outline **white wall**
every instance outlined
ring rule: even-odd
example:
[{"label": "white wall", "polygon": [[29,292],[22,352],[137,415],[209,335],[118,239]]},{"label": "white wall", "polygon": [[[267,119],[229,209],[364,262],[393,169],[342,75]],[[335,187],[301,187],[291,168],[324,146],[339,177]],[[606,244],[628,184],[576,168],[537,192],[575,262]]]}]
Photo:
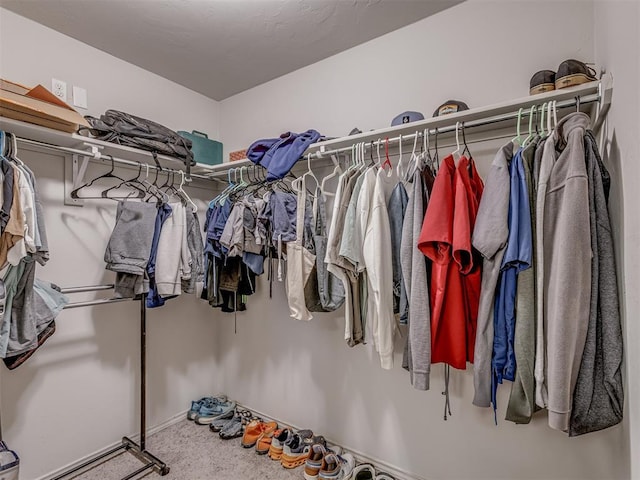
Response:
[{"label": "white wall", "polygon": [[467,1],[443,12],[222,101],[222,117],[221,132],[227,152],[247,147],[255,139],[276,136],[287,130],[300,131],[313,128],[328,136],[344,136],[356,126],[363,131],[389,126],[395,115],[407,110],[417,110],[429,118],[438,106],[450,98],[464,101],[472,108],[528,95],[530,77],[537,69],[555,69],[566,58],[593,58],[592,12],[582,2],[496,1]]},{"label": "white wall", "polygon": [[[220,331],[220,368],[226,391],[241,402],[295,424],[314,429],[343,444],[427,479],[494,478],[627,478],[629,474],[629,432],[622,426],[572,440],[548,428],[544,413],[528,426],[515,426],[503,420],[510,386],[500,388],[499,427],[493,425],[492,411],[471,406],[473,392],[471,371],[452,373],[452,418],[443,422],[443,366],[433,366],[430,392],[413,391],[406,373],[399,367],[401,355],[397,353],[394,371],[381,371],[377,358],[368,347],[348,348],[342,339],[343,314],[319,315],[308,324],[290,319],[282,286],[275,287],[274,300],[268,300],[266,281],[257,299],[249,299],[249,312],[238,316],[238,333],[234,335],[232,321],[225,322]],[[223,101],[221,131],[227,151],[246,147],[252,140],[277,135],[283,131],[315,128],[327,135],[343,135],[356,125],[363,130],[387,126],[396,114],[410,108],[429,116],[438,105],[449,98],[461,99],[473,107],[528,95],[529,78],[537,69],[555,68],[566,58],[594,60],[594,14],[592,2],[471,1]],[[471,149],[484,173],[499,144],[487,144]]]},{"label": "white wall", "polygon": [[71,86],[75,85],[88,90],[88,110],[78,109],[81,114],[98,116],[108,109],[116,109],[154,120],[176,130],[199,130],[209,133],[211,138],[219,138],[219,102],[211,99],[143,69],[4,9],[0,7],[0,77],[29,86],[40,84],[51,90],[51,77],[66,81],[68,92],[67,102],[71,105]]},{"label": "white wall", "polygon": [[[138,431],[139,333],[139,304],[133,302],[63,311],[58,318],[56,334],[30,360],[13,372],[0,367],[3,436],[21,456],[21,478],[31,480],[61,467]],[[176,129],[198,129],[217,135],[219,122],[218,103],[201,95],[0,8],[0,76],[29,85],[40,83],[48,87],[51,75],[88,88],[90,112],[95,116],[111,106],[156,120]],[[149,426],[157,425],[187,408],[191,400],[217,390],[215,351],[215,324],[212,320],[212,310],[201,301],[190,296],[171,301],[164,308],[148,312]],[[92,285],[113,282],[113,275],[104,269],[103,253],[115,220],[115,202],[87,201],[84,208],[63,206],[64,162],[60,155],[36,153],[22,148],[20,157],[33,168],[38,178],[45,210],[52,259],[46,267],[38,269],[37,276],[64,286]],[[192,189],[193,195],[208,200],[212,194],[208,190]],[[73,301],[95,298],[95,294],[73,296]],[[87,175],[96,175],[93,168]]]},{"label": "white wall", "polygon": [[625,354],[627,416],[625,420],[625,428],[630,436],[631,479],[640,479],[640,378],[637,373],[640,368],[640,351],[637,347],[640,341],[640,326],[637,321],[640,310],[640,298],[637,294],[637,287],[640,283],[640,256],[637,247],[640,236],[640,222],[636,211],[638,184],[640,177],[640,166],[637,161],[640,144],[638,133],[640,126],[640,96],[638,92],[640,81],[640,36],[637,28],[640,23],[640,3],[631,1],[623,2],[596,1],[594,8],[595,28],[595,53],[598,64],[614,75],[614,94],[612,106],[608,116],[607,142],[604,147],[604,157],[612,175],[612,189],[610,207],[616,243],[619,269],[619,282],[623,287],[626,294],[622,306],[626,335]]}]

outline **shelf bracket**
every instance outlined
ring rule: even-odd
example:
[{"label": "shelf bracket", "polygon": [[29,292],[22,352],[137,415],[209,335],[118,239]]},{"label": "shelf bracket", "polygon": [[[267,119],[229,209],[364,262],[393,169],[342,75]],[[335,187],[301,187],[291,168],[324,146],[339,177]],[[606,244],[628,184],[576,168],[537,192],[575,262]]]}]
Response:
[{"label": "shelf bracket", "polygon": [[[71,192],[83,184],[87,168],[90,160],[102,160],[102,155],[101,151],[104,147],[85,142],[84,145],[88,150],[86,155],[73,154],[70,161],[71,178],[71,182],[65,181],[65,193],[64,204],[68,206],[84,206],[84,200],[70,197]],[[69,167],[65,161],[65,177],[68,177],[66,171]]]}]

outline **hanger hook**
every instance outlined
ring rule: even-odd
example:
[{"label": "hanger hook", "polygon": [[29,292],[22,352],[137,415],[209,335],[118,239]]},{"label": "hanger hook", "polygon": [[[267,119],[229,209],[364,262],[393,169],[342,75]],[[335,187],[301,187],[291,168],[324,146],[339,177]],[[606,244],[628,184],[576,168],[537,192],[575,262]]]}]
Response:
[{"label": "hanger hook", "polygon": [[576,102],[576,112],[578,112],[580,111],[581,101],[580,97],[578,94],[575,98]]}]

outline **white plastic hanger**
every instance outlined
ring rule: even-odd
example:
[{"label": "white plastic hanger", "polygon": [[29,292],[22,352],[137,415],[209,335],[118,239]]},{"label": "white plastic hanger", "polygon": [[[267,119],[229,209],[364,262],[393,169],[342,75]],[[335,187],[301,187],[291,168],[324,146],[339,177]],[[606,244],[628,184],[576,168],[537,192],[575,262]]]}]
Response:
[{"label": "white plastic hanger", "polygon": [[552,126],[552,106],[553,102],[551,101],[550,101],[547,106],[547,130],[549,135],[551,134],[553,129]]},{"label": "white plastic hanger", "polygon": [[322,194],[324,198],[329,197],[334,197],[336,193],[331,192],[326,189],[326,185],[327,181],[339,175],[342,171],[340,166],[338,154],[335,155],[331,155],[332,162],[334,163],[334,169],[331,174],[324,177],[321,183],[320,189]]},{"label": "white plastic hanger", "polygon": [[553,114],[554,128],[557,127],[558,122],[557,115],[557,102],[555,99],[553,102]]},{"label": "white plastic hanger", "polygon": [[456,149],[452,154],[453,157],[455,162],[459,161],[461,157],[460,153],[461,147],[459,140],[459,138],[460,122],[456,122],[455,131],[456,135]]},{"label": "white plastic hanger", "polygon": [[401,134],[399,134],[399,156],[398,161],[396,167],[396,171],[398,178],[403,178],[403,166],[402,164],[403,160],[402,145],[403,139]]},{"label": "white plastic hanger", "polygon": [[[310,152],[307,156],[307,164],[308,168],[307,172],[302,176],[305,177],[310,176],[315,181],[316,187],[320,187],[320,183],[319,181],[313,172],[311,168],[311,154]],[[316,195],[315,194],[315,188],[313,192],[312,191],[312,196]]]},{"label": "white plastic hanger", "polygon": [[178,193],[191,205],[194,213],[196,213],[198,209],[197,206],[183,188],[185,181],[185,176],[183,171],[181,169],[180,173],[181,175],[181,179],[180,184],[178,189]]}]

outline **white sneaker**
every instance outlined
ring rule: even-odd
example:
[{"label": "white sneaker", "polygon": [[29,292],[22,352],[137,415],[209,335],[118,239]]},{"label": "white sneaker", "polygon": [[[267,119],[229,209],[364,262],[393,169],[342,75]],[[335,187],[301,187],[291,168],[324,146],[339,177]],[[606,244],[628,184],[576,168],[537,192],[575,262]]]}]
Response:
[{"label": "white sneaker", "polygon": [[370,464],[361,464],[354,468],[352,475],[352,480],[376,480],[376,475],[375,468]]},{"label": "white sneaker", "polygon": [[353,455],[346,453],[342,455],[337,455],[332,453],[325,456],[322,467],[319,472],[318,477],[319,480],[351,480],[356,463]]}]

